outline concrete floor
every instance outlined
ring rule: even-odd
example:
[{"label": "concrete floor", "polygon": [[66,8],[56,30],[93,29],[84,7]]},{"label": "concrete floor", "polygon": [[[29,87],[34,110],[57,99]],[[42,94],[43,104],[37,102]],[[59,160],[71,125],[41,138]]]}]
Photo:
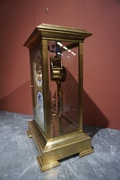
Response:
[{"label": "concrete floor", "polygon": [[60,180],[120,180],[120,131],[111,129],[102,129],[88,126],[84,125],[84,131],[89,134],[92,138],[92,145],[94,148],[95,152],[89,155],[79,158],[79,156],[72,157],[61,162],[61,165],[50,170],[45,172],[40,171],[36,160],[36,156],[38,155],[36,148],[32,139],[29,139],[26,133],[27,127],[28,127],[27,122],[32,119],[32,116],[6,112],[4,111],[0,111],[0,180]]}]

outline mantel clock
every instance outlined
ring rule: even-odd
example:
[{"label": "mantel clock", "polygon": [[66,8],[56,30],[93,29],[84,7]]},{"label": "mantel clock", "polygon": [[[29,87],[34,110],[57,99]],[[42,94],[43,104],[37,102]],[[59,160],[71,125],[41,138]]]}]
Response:
[{"label": "mantel clock", "polygon": [[72,155],[77,154],[80,156],[86,155],[93,152],[93,148],[91,146],[91,138],[83,132],[83,115],[82,111],[83,97],[83,43],[86,38],[92,35],[92,34],[83,29],[79,29],[71,28],[61,26],[46,24],[42,24],[37,26],[25,43],[24,46],[29,47],[30,59],[31,81],[32,96],[33,104],[33,120],[28,123],[28,136],[33,138],[39,154],[37,158],[38,163],[42,171],[47,170],[59,165],[59,160]]}]

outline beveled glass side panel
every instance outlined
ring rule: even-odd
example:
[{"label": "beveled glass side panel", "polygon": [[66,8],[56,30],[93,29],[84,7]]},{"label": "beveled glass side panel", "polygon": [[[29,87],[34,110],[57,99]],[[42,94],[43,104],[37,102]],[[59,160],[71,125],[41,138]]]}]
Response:
[{"label": "beveled glass side panel", "polygon": [[48,52],[49,80],[49,84],[51,107],[51,113],[52,125],[53,137],[56,137],[62,135],[71,133],[77,131],[79,127],[79,114],[78,109],[79,105],[78,94],[79,96],[78,75],[79,75],[78,68],[78,44],[73,42],[48,41]]},{"label": "beveled glass side panel", "polygon": [[44,130],[44,117],[43,100],[43,87],[42,82],[43,84],[42,75],[42,59],[40,49],[40,45],[38,46],[32,50],[30,52],[30,59],[31,71],[32,87],[33,85],[32,89],[33,103],[33,117],[36,122],[42,130],[43,132]]}]

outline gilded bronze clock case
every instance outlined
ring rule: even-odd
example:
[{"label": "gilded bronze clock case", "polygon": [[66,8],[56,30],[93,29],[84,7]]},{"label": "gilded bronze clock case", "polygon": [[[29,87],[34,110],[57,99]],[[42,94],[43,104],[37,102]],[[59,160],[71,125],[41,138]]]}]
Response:
[{"label": "gilded bronze clock case", "polygon": [[[33,32],[27,40],[24,45],[29,48],[30,55],[31,73],[31,85],[32,89],[33,107],[34,117],[33,120],[28,123],[28,136],[33,138],[39,154],[37,158],[38,163],[40,167],[41,171],[44,171],[52,168],[60,164],[59,161],[64,158],[78,153],[80,157],[88,154],[93,152],[93,148],[91,146],[91,138],[83,132],[83,45],[84,39],[92,35],[92,34],[83,29],[70,28],[66,27],[47,24],[42,24],[37,26]],[[60,133],[55,137],[52,126],[51,115],[51,105],[49,89],[49,76],[48,47],[49,41],[62,42],[71,42],[70,48],[73,46],[78,48],[78,67],[79,71],[78,76],[79,81],[78,86],[78,110],[79,108],[78,114],[78,118],[79,122],[76,131],[64,134]],[[36,98],[36,94],[39,90],[43,97],[43,102],[44,124],[43,129],[40,124],[36,120],[36,112],[34,109],[36,106],[37,102]],[[41,66],[37,65],[37,73],[39,78],[40,72],[42,75],[42,83],[41,87],[38,87],[35,82],[34,75],[33,71],[34,55],[36,51],[40,51],[41,57]],[[54,70],[53,79],[56,79],[55,73],[56,73]],[[58,124],[59,127],[59,121]]]}]

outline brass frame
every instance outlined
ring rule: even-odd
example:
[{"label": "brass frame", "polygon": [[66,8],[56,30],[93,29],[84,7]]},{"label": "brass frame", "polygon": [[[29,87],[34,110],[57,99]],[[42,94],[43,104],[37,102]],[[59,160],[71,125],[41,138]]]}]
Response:
[{"label": "brass frame", "polygon": [[[91,139],[88,135],[84,134],[82,129],[83,121],[83,115],[82,111],[83,101],[83,45],[84,39],[92,35],[92,34],[84,30],[77,29],[58,26],[45,24],[40,24],[42,25],[37,26],[31,35],[25,43],[24,46],[28,47],[30,52],[34,47],[35,47],[41,44],[42,44],[42,52],[41,50],[43,62],[42,66],[43,80],[43,86],[44,108],[45,128],[45,132],[43,132],[36,122],[35,120],[29,122],[28,125],[28,130],[27,132],[29,137],[32,137],[38,150],[39,154],[37,158],[38,163],[42,172],[43,171],[53,168],[55,166],[59,165],[59,160],[72,155],[74,154],[78,154],[79,152],[79,156],[82,156],[93,152],[93,148],[91,146]],[[70,41],[75,43],[78,44],[79,54],[79,89],[79,130],[73,133],[53,138],[52,135],[51,122],[49,116],[50,118],[50,101],[49,88],[48,65],[48,40]]]}]

